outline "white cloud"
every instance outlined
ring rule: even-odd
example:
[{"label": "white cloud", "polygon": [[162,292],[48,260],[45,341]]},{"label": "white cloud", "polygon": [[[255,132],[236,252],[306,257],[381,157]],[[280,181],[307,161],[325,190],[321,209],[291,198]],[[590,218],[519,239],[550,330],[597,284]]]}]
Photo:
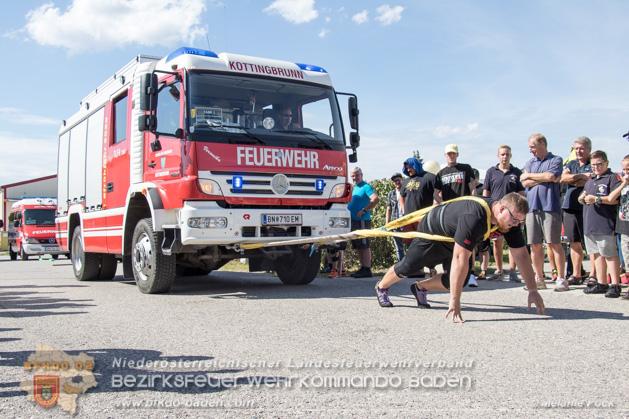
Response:
[{"label": "white cloud", "polygon": [[364,10],[352,16],[352,21],[356,23],[357,24],[361,24],[369,21],[368,16],[368,10]]},{"label": "white cloud", "polygon": [[398,6],[391,7],[387,4],[379,7],[376,10],[378,14],[376,20],[380,22],[384,26],[390,25],[398,22],[401,20],[404,7]]},{"label": "white cloud", "polygon": [[47,3],[36,9],[29,11],[26,16],[27,23],[24,29],[33,40],[42,45],[66,48],[70,54],[96,51],[122,47],[128,44],[138,44],[150,46],[159,45],[170,47],[183,43],[192,44],[196,38],[205,34],[204,30],[199,26],[201,15],[206,9],[205,2],[197,0],[73,0],[66,10],[62,11],[52,3]]},{"label": "white cloud", "polygon": [[462,135],[469,134],[473,132],[478,130],[479,124],[476,122],[460,127],[452,127],[447,125],[441,126],[436,127],[433,134],[438,138],[447,138],[454,135]]},{"label": "white cloud", "polygon": [[325,28],[321,30],[318,35],[319,38],[324,38],[329,32],[330,31],[329,30],[325,29]]},{"label": "white cloud", "polygon": [[25,111],[20,109],[4,107],[0,109],[0,120],[4,120],[16,124],[39,125],[50,125],[61,126],[61,120],[55,119],[53,118],[34,115]]},{"label": "white cloud", "polygon": [[314,8],[314,0],[276,0],[263,10],[266,14],[278,14],[287,21],[296,24],[305,23],[315,19],[318,17],[318,12]]},{"label": "white cloud", "polygon": [[0,185],[4,185],[21,181],[50,175],[56,173],[57,159],[57,137],[39,138],[31,138],[23,137],[13,133],[4,132],[0,132],[0,147],[3,151],[3,160],[0,166]]}]

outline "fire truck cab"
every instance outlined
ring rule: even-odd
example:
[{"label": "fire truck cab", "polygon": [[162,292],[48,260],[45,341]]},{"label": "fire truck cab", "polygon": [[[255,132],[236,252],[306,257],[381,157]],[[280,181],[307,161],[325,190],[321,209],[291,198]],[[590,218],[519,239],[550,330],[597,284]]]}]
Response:
[{"label": "fire truck cab", "polygon": [[[320,249],[307,244],[243,250],[240,245],[296,239],[308,239],[350,232],[350,216],[347,205],[351,198],[346,161],[355,162],[359,143],[357,98],[353,95],[334,91],[328,73],[318,66],[182,47],[164,58],[140,55],[84,99],[78,112],[62,124],[59,141],[57,235],[64,250],[70,250],[75,274],[78,280],[109,279],[115,275],[117,259],[122,261],[124,277],[134,279],[142,293],[167,292],[176,275],[206,275],[233,259],[248,258],[250,271],[275,270],[282,283],[307,284],[315,278],[320,264]],[[339,97],[345,99],[352,131],[345,134]]]},{"label": "fire truck cab", "polygon": [[8,237],[10,260],[16,260],[19,255],[22,260],[26,260],[31,256],[49,254],[56,260],[60,254],[68,253],[61,250],[55,238],[56,230],[55,226],[56,200],[52,198],[28,198],[24,197],[19,201],[13,203],[11,209],[8,220]]}]

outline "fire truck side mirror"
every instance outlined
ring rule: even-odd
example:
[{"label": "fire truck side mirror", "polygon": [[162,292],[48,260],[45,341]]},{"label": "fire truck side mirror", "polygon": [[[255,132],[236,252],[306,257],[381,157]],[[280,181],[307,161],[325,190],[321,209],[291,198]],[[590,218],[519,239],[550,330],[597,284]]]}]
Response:
[{"label": "fire truck side mirror", "polygon": [[356,163],[358,161],[357,156],[357,154],[355,150],[353,153],[349,155],[349,162],[352,163]]},{"label": "fire truck side mirror", "polygon": [[357,98],[354,96],[350,96],[348,99],[348,106],[350,125],[352,129],[358,129],[358,117],[359,111],[357,105]]},{"label": "fire truck side mirror", "polygon": [[141,93],[140,98],[140,110],[145,111],[154,111],[157,107],[157,97],[158,79],[156,73],[147,73],[142,75],[140,83],[140,89]]},{"label": "fire truck side mirror", "polygon": [[360,137],[358,133],[356,132],[351,132],[350,135],[350,145],[352,149],[355,149],[359,147],[360,145]]},{"label": "fire truck side mirror", "polygon": [[155,115],[149,115],[151,114],[147,115],[141,115],[138,119],[138,130],[142,132],[146,131],[155,132],[157,124],[157,120]]}]

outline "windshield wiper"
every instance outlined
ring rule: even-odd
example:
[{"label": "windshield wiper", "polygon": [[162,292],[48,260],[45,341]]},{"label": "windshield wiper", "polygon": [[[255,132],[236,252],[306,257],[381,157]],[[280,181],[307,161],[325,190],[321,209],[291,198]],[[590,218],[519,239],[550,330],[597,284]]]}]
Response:
[{"label": "windshield wiper", "polygon": [[241,140],[230,139],[230,143],[244,142],[247,143],[257,143],[263,145],[267,145],[267,143],[252,133],[248,131],[244,128],[242,131],[243,134],[253,140],[255,140],[253,142],[249,141]]},{"label": "windshield wiper", "polygon": [[315,133],[310,130],[302,129],[298,129],[300,130],[289,130],[275,131],[277,132],[290,133],[294,133],[301,134],[306,138],[312,141],[320,144],[326,148],[327,149],[331,150],[332,148],[331,146],[320,138]]}]

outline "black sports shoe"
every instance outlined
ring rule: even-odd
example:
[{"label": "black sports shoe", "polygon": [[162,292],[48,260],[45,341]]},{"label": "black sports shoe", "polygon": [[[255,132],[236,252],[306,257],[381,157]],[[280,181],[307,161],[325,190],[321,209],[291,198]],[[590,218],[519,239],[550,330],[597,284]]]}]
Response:
[{"label": "black sports shoe", "polygon": [[596,285],[587,288],[583,290],[584,293],[589,294],[605,294],[608,290],[610,285],[597,283]]},{"label": "black sports shoe", "polygon": [[419,288],[416,283],[413,283],[410,288],[411,291],[415,297],[417,301],[418,306],[421,308],[431,308],[430,304],[428,304],[426,296],[427,295],[427,291],[419,289]]},{"label": "black sports shoe", "polygon": [[361,267],[358,271],[353,274],[352,277],[357,278],[365,278],[372,277],[372,273],[370,268],[362,267]]},{"label": "black sports shoe", "polygon": [[610,285],[608,291],[605,293],[605,297],[610,298],[619,298],[621,293],[621,290],[620,285]]}]

